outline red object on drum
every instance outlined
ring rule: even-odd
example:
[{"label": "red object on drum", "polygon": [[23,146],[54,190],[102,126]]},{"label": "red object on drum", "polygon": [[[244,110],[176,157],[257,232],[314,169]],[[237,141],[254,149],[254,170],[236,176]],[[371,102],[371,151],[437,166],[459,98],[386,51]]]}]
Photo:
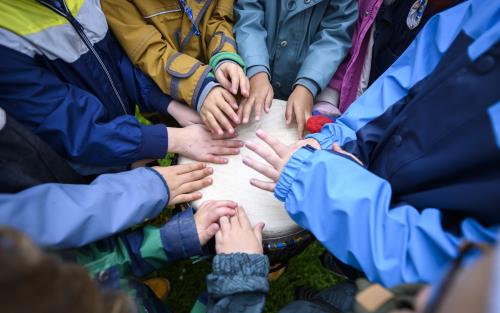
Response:
[{"label": "red object on drum", "polygon": [[311,133],[316,133],[320,132],[323,125],[328,123],[332,123],[333,121],[332,119],[322,115],[314,115],[316,116],[312,116],[307,120],[306,125],[306,129]]}]

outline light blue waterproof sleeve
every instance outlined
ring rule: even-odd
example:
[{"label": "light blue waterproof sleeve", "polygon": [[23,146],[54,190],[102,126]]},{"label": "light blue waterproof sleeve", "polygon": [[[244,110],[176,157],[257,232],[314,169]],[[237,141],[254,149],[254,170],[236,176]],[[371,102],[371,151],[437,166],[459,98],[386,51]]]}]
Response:
[{"label": "light blue waterproof sleeve", "polygon": [[53,183],[36,186],[15,194],[0,194],[0,224],[11,226],[27,234],[38,244],[44,247],[55,248],[63,248],[78,247],[115,234],[147,219],[157,216],[168,202],[169,195],[167,186],[162,177],[155,170],[144,168],[139,168],[131,171],[114,174],[101,175],[90,184],[86,185],[57,184]]},{"label": "light blue waterproof sleeve", "polygon": [[311,231],[315,236],[328,250],[345,263],[363,271],[369,279],[389,287],[402,283],[419,282],[433,283],[448,263],[457,256],[459,244],[465,239],[480,242],[494,242],[498,228],[484,228],[474,219],[465,219],[460,225],[461,235],[457,236],[444,230],[441,223],[441,214],[438,209],[430,208],[420,211],[406,204],[391,205],[392,188],[387,181],[375,175],[345,156],[322,150],[312,152],[303,148],[294,154],[286,166],[275,189],[275,196],[284,202],[291,217],[301,226]]},{"label": "light blue waterproof sleeve", "polygon": [[[409,90],[417,83],[432,73],[444,54],[476,9],[470,0],[433,16],[426,24],[414,41],[395,63],[374,82],[363,95],[356,100],[342,116],[333,123],[325,125],[319,133],[306,136],[316,139],[323,149],[330,149],[335,142],[342,146],[347,142],[356,140],[356,132],[364,126],[391,108],[393,104],[407,96]],[[373,133],[371,139],[375,141],[382,135],[383,131]]]}]

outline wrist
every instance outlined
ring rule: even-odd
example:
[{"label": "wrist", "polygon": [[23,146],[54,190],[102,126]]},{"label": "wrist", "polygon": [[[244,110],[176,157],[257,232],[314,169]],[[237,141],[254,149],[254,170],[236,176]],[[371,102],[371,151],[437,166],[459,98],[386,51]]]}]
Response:
[{"label": "wrist", "polygon": [[167,127],[168,141],[169,145],[168,146],[168,152],[176,153],[180,153],[181,152],[182,140],[180,137],[182,136],[183,129],[179,128]]}]

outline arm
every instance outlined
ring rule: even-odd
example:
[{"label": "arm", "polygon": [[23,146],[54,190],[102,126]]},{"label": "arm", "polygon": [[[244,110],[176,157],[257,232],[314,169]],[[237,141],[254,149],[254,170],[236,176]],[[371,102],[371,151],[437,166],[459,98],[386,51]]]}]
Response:
[{"label": "arm", "polygon": [[141,125],[133,115],[123,115],[108,121],[108,112],[98,98],[82,89],[61,81],[56,75],[40,66],[34,59],[8,48],[0,46],[0,72],[10,75],[0,75],[0,101],[3,109],[29,129],[38,135],[60,154],[71,161],[98,166],[112,166],[127,165],[142,159],[152,159],[164,157],[167,151],[167,144],[168,140],[166,127],[162,125],[153,125],[149,126]]},{"label": "arm", "polygon": [[314,98],[319,90],[324,89],[346,55],[351,45],[351,29],[356,21],[357,17],[357,1],[353,0],[343,0],[341,1],[331,1],[323,19],[321,23],[319,32],[315,35],[313,43],[309,46],[307,54],[298,72],[295,84],[300,84],[308,88]]},{"label": "arm", "polygon": [[201,255],[202,251],[195,225],[192,208],[176,215],[165,224],[159,227],[148,225],[120,235],[108,238],[96,243],[72,251],[79,263],[86,266],[91,275],[98,277],[103,276],[103,272],[108,272],[109,279],[117,279],[113,272],[117,270],[123,276],[131,273],[136,277],[142,277],[165,265],[166,262],[188,258],[192,256]]},{"label": "arm", "polygon": [[257,312],[263,312],[266,295],[269,290],[268,274],[269,270],[269,262],[267,256],[260,254],[233,253],[231,254],[220,254],[216,256],[213,261],[213,272],[207,276],[207,290],[209,294],[208,312],[242,312],[246,313]]},{"label": "arm", "polygon": [[395,204],[390,201],[392,193],[390,184],[343,155],[324,151],[312,151],[300,148],[292,157],[284,169],[275,190],[276,197],[283,201],[291,217],[301,226],[310,230],[325,247],[342,261],[363,271],[369,279],[390,286],[408,282],[432,282],[438,277],[445,265],[457,255],[461,241],[491,242],[495,240],[496,228],[485,228],[473,219],[466,219],[460,224],[461,232],[460,237],[446,231],[441,224],[441,215],[438,209],[428,208],[420,211],[408,204]]},{"label": "arm", "polygon": [[[435,16],[429,20],[424,28],[410,46],[392,66],[360,97],[348,109],[335,123],[325,125],[320,133],[307,136],[316,139],[321,145],[323,149],[330,149],[335,141],[342,146],[349,142],[358,141],[357,132],[370,122],[392,108],[394,104],[406,97],[410,89],[417,83],[429,75],[434,69],[447,49],[457,36],[467,17],[469,2],[456,6]],[[376,129],[370,129],[366,136],[373,141],[378,141],[382,132]]]},{"label": "arm", "polygon": [[146,21],[134,4],[128,1],[114,0],[106,0],[101,2],[103,10],[106,14],[107,20],[111,28],[134,65],[138,66],[143,72],[148,74],[161,89],[165,93],[176,99],[181,100],[196,108],[196,101],[209,72],[209,67],[192,57],[177,50],[175,45],[162,35],[156,27]]},{"label": "arm", "polygon": [[248,69],[247,74],[250,78],[256,74],[264,71],[269,74],[270,65],[269,64],[269,54],[266,43],[267,33],[264,27],[264,8],[263,1],[255,0],[237,0],[234,9],[237,21],[234,27],[238,48]]},{"label": "arm", "polygon": [[101,175],[89,185],[49,184],[40,185],[15,194],[0,194],[0,224],[6,224],[25,232],[41,246],[55,248],[64,248],[81,246],[105,237],[112,235],[143,221],[158,215],[168,202],[169,196],[168,188],[159,174],[150,169],[140,168],[135,170],[116,174]]}]

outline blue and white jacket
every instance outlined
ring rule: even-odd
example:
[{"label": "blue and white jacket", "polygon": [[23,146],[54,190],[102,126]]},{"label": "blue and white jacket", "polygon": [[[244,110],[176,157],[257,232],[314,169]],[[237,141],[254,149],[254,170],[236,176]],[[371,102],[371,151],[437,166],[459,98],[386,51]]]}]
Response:
[{"label": "blue and white jacket", "polygon": [[[309,230],[340,260],[365,272],[369,279],[390,286],[407,282],[431,282],[436,280],[445,265],[457,255],[460,243],[464,240],[494,242],[500,219],[500,89],[498,85],[500,78],[500,3],[470,0],[433,17],[406,51],[349,109],[336,123],[325,125],[320,133],[310,136],[320,142],[322,149],[318,151],[308,148],[301,149],[294,154],[285,167],[275,190],[276,197],[283,201],[289,213],[296,222]],[[364,166],[332,151],[332,143],[337,143],[363,161]]]},{"label": "blue and white jacket", "polygon": [[37,134],[63,156],[75,163],[97,166],[124,166],[141,159],[165,157],[167,151],[168,139],[166,127],[162,125],[143,126],[134,116],[135,104],[139,105],[143,111],[157,111],[166,115],[171,98],[161,92],[154,82],[133,66],[109,30],[98,0],[22,0],[18,1],[0,0],[0,106],[13,117]]}]

